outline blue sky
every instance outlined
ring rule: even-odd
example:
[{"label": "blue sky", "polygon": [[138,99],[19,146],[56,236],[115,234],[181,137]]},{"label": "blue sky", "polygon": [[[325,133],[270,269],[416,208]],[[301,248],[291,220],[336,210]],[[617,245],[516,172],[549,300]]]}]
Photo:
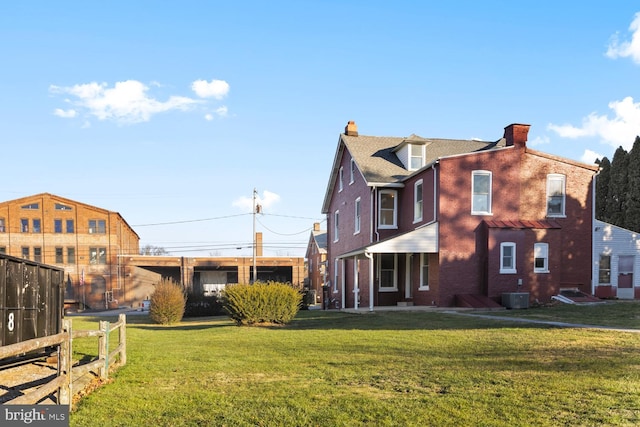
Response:
[{"label": "blue sky", "polygon": [[141,245],[163,246],[173,255],[251,256],[252,229],[251,198],[255,187],[265,214],[257,216],[256,230],[263,232],[266,256],[302,256],[313,222],[323,222],[321,207],[338,138],[349,120],[355,120],[362,135],[498,139],[509,123],[530,123],[529,147],[589,163],[602,156],[611,157],[620,144],[629,150],[640,128],[640,7],[629,1],[442,2],[396,1],[184,1],[36,2],[27,0],[0,4],[0,139],[3,149],[3,182],[0,186],[0,201],[47,192],[119,212],[141,237]]}]

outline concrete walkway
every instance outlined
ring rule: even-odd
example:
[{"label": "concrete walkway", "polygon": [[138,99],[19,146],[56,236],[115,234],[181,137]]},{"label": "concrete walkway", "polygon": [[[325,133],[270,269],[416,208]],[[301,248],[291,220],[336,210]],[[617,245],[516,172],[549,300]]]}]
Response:
[{"label": "concrete walkway", "polygon": [[486,314],[464,312],[453,310],[447,310],[442,313],[450,314],[494,320],[514,322],[541,324],[565,328],[576,328],[595,329],[617,331],[621,332],[640,333],[640,329],[629,329],[605,326],[600,325],[582,324],[552,321],[548,321],[515,317],[494,316]]}]

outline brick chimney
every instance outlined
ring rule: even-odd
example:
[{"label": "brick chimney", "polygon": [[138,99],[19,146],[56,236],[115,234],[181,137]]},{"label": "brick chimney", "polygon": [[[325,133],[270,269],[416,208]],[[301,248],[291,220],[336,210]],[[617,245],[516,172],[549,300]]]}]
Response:
[{"label": "brick chimney", "polygon": [[313,231],[320,231],[320,223],[317,222],[313,224]]},{"label": "brick chimney", "polygon": [[504,137],[506,141],[506,146],[515,146],[521,148],[526,148],[526,143],[530,126],[531,125],[525,124],[512,124],[504,128]]},{"label": "brick chimney", "polygon": [[349,121],[346,127],[345,128],[345,134],[349,136],[358,136],[358,132],[356,123],[354,122],[356,121]]}]

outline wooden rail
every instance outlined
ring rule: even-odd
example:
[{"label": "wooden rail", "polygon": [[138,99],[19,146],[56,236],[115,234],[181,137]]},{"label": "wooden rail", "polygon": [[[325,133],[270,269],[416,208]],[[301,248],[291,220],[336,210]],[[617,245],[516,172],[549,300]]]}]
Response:
[{"label": "wooden rail", "polygon": [[[58,334],[0,347],[0,360],[21,355],[25,353],[49,347],[59,346],[58,370],[56,377],[47,383],[32,391],[4,403],[5,404],[19,404],[24,405],[35,404],[47,396],[58,392],[58,404],[70,405],[73,392],[73,376],[81,376],[90,372],[97,372],[102,379],[108,379],[109,367],[115,365],[122,366],[126,364],[126,314],[120,314],[118,321],[112,324],[106,321],[99,321],[99,330],[83,330],[73,331],[71,319],[62,319],[63,332]],[[98,337],[98,359],[80,365],[72,366],[72,340],[83,337]],[[109,334],[118,329],[118,346],[109,352]]]}]

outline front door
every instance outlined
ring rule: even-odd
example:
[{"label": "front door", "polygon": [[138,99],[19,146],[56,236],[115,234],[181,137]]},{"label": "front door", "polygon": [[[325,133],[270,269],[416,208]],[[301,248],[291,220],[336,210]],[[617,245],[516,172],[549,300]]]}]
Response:
[{"label": "front door", "polygon": [[621,299],[634,299],[633,278],[634,255],[623,255],[619,256],[618,265],[618,276],[617,297]]}]

